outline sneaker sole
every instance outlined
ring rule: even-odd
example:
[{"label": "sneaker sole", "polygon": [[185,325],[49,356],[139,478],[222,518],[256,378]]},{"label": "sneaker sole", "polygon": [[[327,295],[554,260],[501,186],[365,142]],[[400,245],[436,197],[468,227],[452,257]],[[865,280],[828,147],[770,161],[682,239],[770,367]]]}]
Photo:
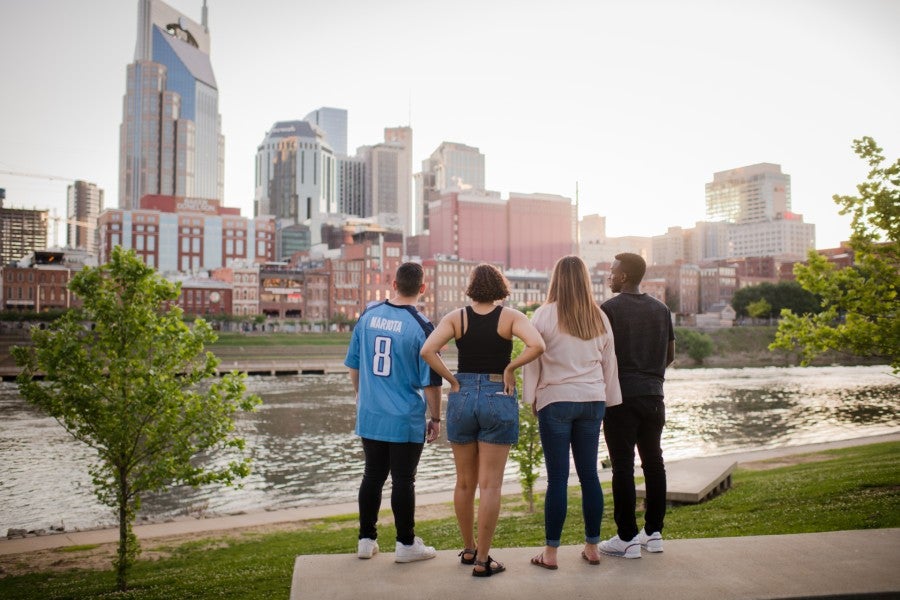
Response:
[{"label": "sneaker sole", "polygon": [[432,559],[436,557],[436,553],[435,555],[418,557],[412,558],[395,558],[395,563],[402,563],[402,564]]},{"label": "sneaker sole", "polygon": [[640,547],[639,545],[637,552],[632,551],[630,555],[629,552],[630,548],[624,552],[616,552],[604,550],[602,547],[599,551],[605,555],[610,556],[631,559],[637,559],[641,558]]},{"label": "sneaker sole", "polygon": [[662,553],[664,548],[656,546],[644,545],[646,546],[642,546],[642,549],[648,552],[653,553]]}]

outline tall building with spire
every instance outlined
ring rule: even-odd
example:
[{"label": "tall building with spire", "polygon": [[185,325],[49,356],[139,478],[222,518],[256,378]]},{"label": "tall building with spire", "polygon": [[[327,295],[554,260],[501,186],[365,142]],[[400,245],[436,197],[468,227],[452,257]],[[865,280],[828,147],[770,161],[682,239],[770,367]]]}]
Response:
[{"label": "tall building with spire", "polygon": [[139,0],[137,39],[134,62],[127,67],[127,88],[123,104],[123,119],[120,130],[119,208],[138,209],[141,197],[148,194],[223,200],[224,178],[224,139],[221,133],[221,117],[218,111],[218,90],[210,59],[210,39],[207,8],[204,0],[200,24],[159,0]]}]

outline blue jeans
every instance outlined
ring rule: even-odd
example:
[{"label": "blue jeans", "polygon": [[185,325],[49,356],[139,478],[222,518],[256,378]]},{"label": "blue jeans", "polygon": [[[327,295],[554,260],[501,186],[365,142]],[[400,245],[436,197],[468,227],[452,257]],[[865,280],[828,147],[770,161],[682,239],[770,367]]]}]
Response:
[{"label": "blue jeans", "polygon": [[570,446],[582,492],[582,508],[585,526],[585,543],[596,544],[600,539],[600,528],[604,504],[603,496],[598,476],[598,449],[601,424],[605,410],[605,402],[555,402],[541,409],[538,414],[540,434],[548,477],[548,484],[545,502],[545,526],[546,546],[559,547],[567,509]]},{"label": "blue jeans", "polygon": [[518,402],[515,394],[511,395],[504,394],[504,386],[500,375],[465,373],[457,373],[456,377],[460,384],[460,391],[448,394],[447,421],[447,440],[454,444],[467,444],[475,441],[503,445],[511,445],[517,443],[519,433]]}]

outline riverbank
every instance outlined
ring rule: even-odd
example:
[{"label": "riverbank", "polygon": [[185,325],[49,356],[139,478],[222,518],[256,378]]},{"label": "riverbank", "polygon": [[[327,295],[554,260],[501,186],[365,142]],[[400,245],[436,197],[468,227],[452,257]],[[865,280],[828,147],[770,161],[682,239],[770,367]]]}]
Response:
[{"label": "riverbank", "polygon": [[[773,552],[781,542],[770,536],[820,532],[880,529],[867,535],[892,534],[890,528],[900,526],[900,493],[897,488],[900,431],[891,442],[879,443],[885,436],[844,442],[858,446],[836,449],[818,445],[792,448],[792,452],[813,451],[802,454],[783,454],[784,449],[744,453],[731,490],[704,504],[671,507],[666,520],[667,553],[644,560],[676,557],[680,545],[672,540],[695,540],[700,546],[741,548],[726,540],[734,536],[767,536]],[[208,598],[231,597],[249,599],[288,597],[296,556],[335,555],[334,560],[346,562],[348,581],[340,577],[346,567],[324,566],[335,579],[327,589],[339,596],[360,583],[359,563],[352,554],[357,539],[355,507],[347,513],[259,526],[143,539],[143,552],[130,577],[130,598]],[[112,589],[114,578],[110,568],[115,543],[73,545],[24,553],[0,555],[0,596],[22,598],[102,598]],[[551,576],[520,559],[532,555],[543,537],[542,493],[538,494],[535,512],[529,512],[521,497],[506,490],[493,554],[511,568],[510,582],[533,576]],[[441,551],[441,558],[417,569],[392,566],[389,546],[380,561],[372,561],[382,578],[432,568],[447,569],[445,585],[459,586],[473,578],[458,579],[458,534],[449,495],[439,504],[422,505],[417,515],[417,533]],[[578,558],[577,546],[583,534],[577,488],[570,488],[570,514],[564,530],[560,572],[576,578],[586,566]],[[595,578],[625,565],[630,569],[650,569],[639,562],[605,558],[600,570],[589,570]],[[611,499],[608,495],[601,534],[604,539],[613,534]],[[393,538],[389,511],[385,506],[381,519],[385,541]],[[442,597],[429,582],[427,597]],[[696,581],[711,581],[712,571]],[[865,561],[883,560],[866,554]],[[812,565],[826,566],[813,558]]]},{"label": "riverbank", "polygon": [[[185,517],[162,523],[136,525],[133,532],[141,540],[164,538],[201,537],[219,532],[249,530],[259,531],[278,530],[290,523],[330,518],[355,513],[358,507],[354,501],[342,503],[268,511],[262,511],[206,518]],[[831,450],[889,442],[900,442],[900,432],[889,434],[813,444],[763,449],[719,455],[738,463],[740,468],[752,470],[772,469],[822,459],[820,453]],[[114,528],[26,536],[0,540],[0,556],[65,547],[114,543],[118,538],[118,530]],[[446,491],[417,495],[417,504],[420,514],[426,506],[425,514],[433,518],[449,512],[454,490],[448,487]],[[504,490],[506,497],[516,497],[522,493],[519,484],[507,482]],[[601,483],[611,482],[611,469],[600,469]],[[542,479],[535,486],[539,490],[546,486],[546,481]],[[674,464],[680,461],[672,461],[668,464]]]},{"label": "riverbank", "polygon": [[[221,360],[221,368],[264,374],[283,374],[335,372],[343,369],[343,361],[351,333],[298,333],[222,332],[217,342],[207,348]],[[798,366],[800,361],[798,352],[770,351],[767,346],[774,341],[777,326],[753,325],[702,331],[713,341],[713,352],[701,364],[697,364],[676,341],[676,359],[671,368],[687,368],[710,367],[716,368],[775,367]],[[0,337],[0,376],[7,380],[13,379],[18,370],[9,352],[9,348],[15,345],[27,345],[31,342],[26,330],[7,330]],[[814,360],[812,366],[844,365],[849,366],[888,364],[882,360],[867,359],[828,351]],[[456,348],[451,344],[444,352],[448,364],[456,364]]]}]

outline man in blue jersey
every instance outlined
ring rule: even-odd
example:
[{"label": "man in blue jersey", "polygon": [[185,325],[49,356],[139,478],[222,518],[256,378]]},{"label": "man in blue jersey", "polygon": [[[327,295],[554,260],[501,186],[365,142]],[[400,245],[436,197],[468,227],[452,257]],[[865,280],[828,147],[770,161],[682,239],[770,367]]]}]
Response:
[{"label": "man in blue jersey", "polygon": [[[422,265],[406,262],[398,268],[393,284],[394,295],[391,299],[368,306],[355,326],[345,362],[357,394],[356,434],[361,436],[365,459],[364,473],[358,496],[360,525],[358,548],[358,558],[370,558],[378,552],[377,535],[377,520],[382,498],[382,489],[389,473],[392,481],[391,505],[397,532],[395,562],[405,563],[433,558],[437,552],[415,535],[415,476],[424,443],[434,441],[440,433],[441,379],[420,356],[420,349],[434,327],[415,307],[425,288]],[[426,403],[431,418],[425,422]]]}]

